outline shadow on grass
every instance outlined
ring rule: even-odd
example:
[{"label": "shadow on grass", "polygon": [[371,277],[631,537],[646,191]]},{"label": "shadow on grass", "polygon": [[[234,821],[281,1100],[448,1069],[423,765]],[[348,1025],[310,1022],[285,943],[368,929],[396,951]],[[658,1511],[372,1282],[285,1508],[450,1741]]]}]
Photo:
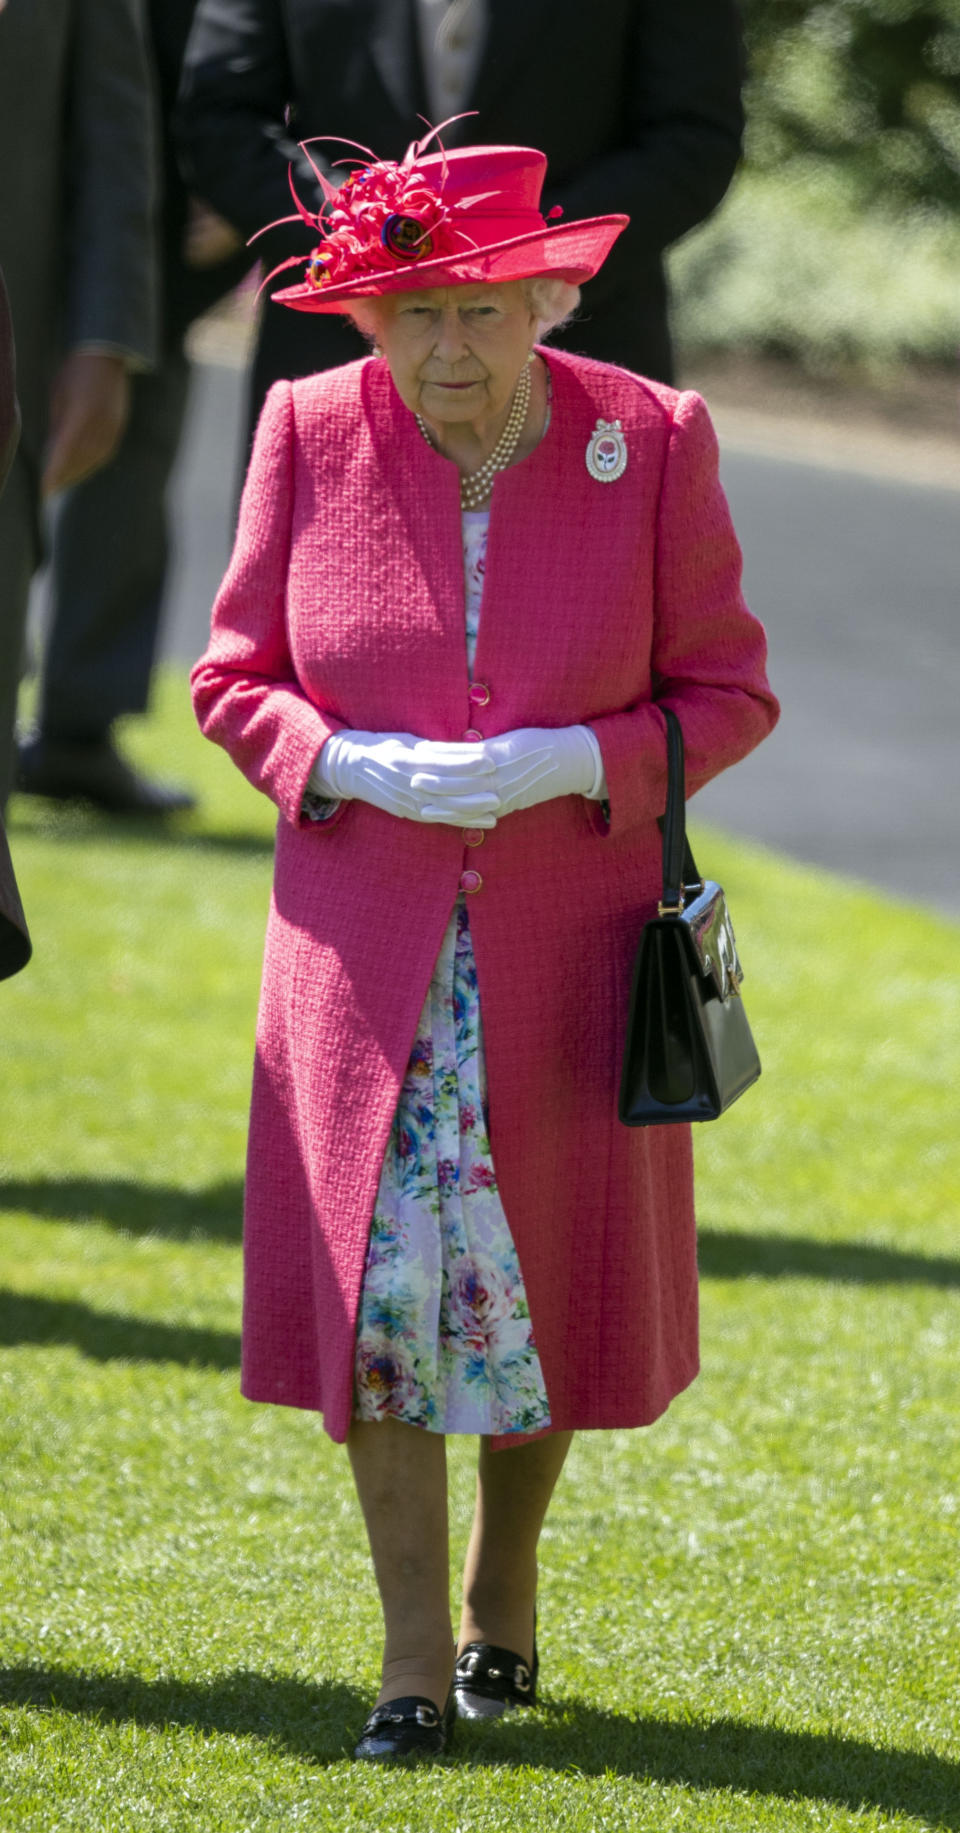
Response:
[{"label": "shadow on grass", "polygon": [[864,1741],[828,1733],[805,1733],[723,1717],[678,1721],[642,1715],[633,1719],[570,1700],[552,1702],[527,1726],[504,1720],[493,1726],[471,1726],[459,1743],[458,1756],[478,1764],[496,1762],[600,1775],[611,1772],[681,1788],[823,1802],[856,1810],[864,1808],[912,1816],[943,1829],[960,1829],[960,1765],[931,1753],[878,1748]]},{"label": "shadow on grass", "polygon": [[[238,1242],[242,1232],[242,1182],[233,1179],[196,1191],[117,1180],[41,1179],[0,1182],[0,1210],[23,1211],[39,1218],[72,1222],[92,1221],[136,1235],[152,1235],[180,1240],[196,1238]],[[827,1242],[796,1236],[740,1233],[703,1227],[699,1236],[700,1269],[704,1278],[804,1278],[869,1285],[925,1285],[943,1288],[960,1287],[960,1260],[901,1252],[895,1249],[854,1242]]]},{"label": "shadow on grass", "polygon": [[114,1724],[131,1722],[146,1727],[188,1726],[203,1732],[258,1737],[301,1759],[326,1764],[349,1754],[370,1707],[370,1696],[339,1682],[316,1682],[239,1670],[208,1682],[168,1680],[149,1681],[132,1674],[91,1673],[26,1666],[0,1668],[0,1705],[53,1709]]},{"label": "shadow on grass", "polygon": [[273,834],[246,830],[193,828],[188,817],[159,817],[112,816],[79,801],[72,803],[48,802],[13,796],[7,829],[16,835],[72,841],[101,843],[112,841],[163,848],[272,856],[275,847]]},{"label": "shadow on grass", "polygon": [[22,1211],[41,1219],[72,1222],[93,1222],[138,1236],[155,1236],[178,1240],[200,1239],[239,1243],[242,1232],[243,1183],[233,1178],[194,1192],[183,1188],[146,1185],[133,1180],[65,1179],[40,1179],[0,1182],[0,1211]]},{"label": "shadow on grass", "polygon": [[731,1279],[754,1277],[770,1279],[801,1278],[865,1285],[924,1285],[943,1288],[960,1288],[960,1260],[942,1256],[930,1256],[852,1241],[820,1241],[806,1237],[718,1231],[705,1227],[700,1230],[698,1251],[701,1274],[706,1278]]},{"label": "shadow on grass", "polygon": [[118,1359],[130,1362],[173,1362],[189,1366],[226,1371],[240,1367],[240,1336],[236,1333],[200,1329],[99,1311],[81,1302],[0,1291],[0,1346],[37,1345],[74,1347],[90,1358],[101,1361]]},{"label": "shadow on grass", "polygon": [[[275,847],[274,836],[241,831],[235,832],[214,830],[196,833],[177,833],[172,827],[158,835],[148,829],[135,837],[155,846],[159,843],[178,850],[227,854],[261,856],[266,863],[272,861]],[[115,836],[121,839],[125,829]]]},{"label": "shadow on grass", "polygon": [[[460,1727],[451,1755],[460,1766],[526,1766],[590,1776],[612,1773],[687,1789],[799,1799],[910,1816],[944,1829],[960,1829],[960,1766],[930,1753],[878,1748],[860,1740],[829,1734],[802,1733],[724,1718],[680,1722],[654,1717],[629,1718],[569,1700],[549,1705],[534,1717],[516,1715],[495,1724]],[[52,1708],[106,1722],[129,1722],[160,1729],[172,1724],[262,1739],[296,1757],[319,1764],[337,1761],[349,1752],[369,1707],[369,1697],[341,1683],[307,1681],[240,1670],[207,1683],[144,1680],[132,1675],[89,1674],[26,1665],[0,1670],[0,1702],[8,1706]]]}]

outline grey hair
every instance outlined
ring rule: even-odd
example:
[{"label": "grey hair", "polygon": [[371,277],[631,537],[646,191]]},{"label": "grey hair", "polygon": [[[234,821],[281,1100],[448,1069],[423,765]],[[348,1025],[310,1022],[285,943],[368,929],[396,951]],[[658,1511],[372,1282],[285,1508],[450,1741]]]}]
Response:
[{"label": "grey hair", "polygon": [[365,296],[351,301],[343,306],[343,315],[350,319],[360,334],[372,345],[377,344],[380,312],[382,308],[382,300],[376,296]]},{"label": "grey hair", "polygon": [[[546,275],[526,278],[519,282],[525,303],[534,320],[535,341],[541,341],[561,325],[567,322],[576,310],[580,301],[580,288],[557,276]],[[344,306],[344,315],[350,318],[360,333],[372,344],[376,344],[382,304],[381,298],[376,296],[358,297]]]},{"label": "grey hair", "polygon": [[535,341],[542,341],[553,331],[570,320],[580,304],[580,288],[558,276],[542,275],[525,279],[521,283],[528,308],[535,319]]}]

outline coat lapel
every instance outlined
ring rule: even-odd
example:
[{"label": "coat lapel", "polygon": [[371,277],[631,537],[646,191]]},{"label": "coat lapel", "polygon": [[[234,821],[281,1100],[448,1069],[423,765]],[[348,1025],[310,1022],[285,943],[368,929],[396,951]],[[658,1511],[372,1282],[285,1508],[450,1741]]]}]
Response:
[{"label": "coat lapel", "polygon": [[[590,477],[585,454],[599,415],[613,418],[613,405],[630,406],[630,395],[619,372],[594,364],[581,371],[578,359],[550,348],[541,351],[553,380],[551,425],[532,454],[496,477],[493,490],[483,595],[474,676],[492,690],[491,707],[477,722],[486,733],[527,726],[572,724],[618,704],[631,666],[631,700],[649,693],[648,642],[653,590],[648,571],[655,548],[660,482],[658,450],[664,447],[661,410],[651,402],[653,426],[642,457],[631,430],[628,443],[636,445],[624,476],[609,488]],[[625,661],[624,632],[630,630],[631,664]],[[584,602],[590,603],[589,631],[584,621]],[[642,409],[627,424],[642,420]]]},{"label": "coat lapel", "polygon": [[411,140],[417,137],[417,115],[426,113],[426,97],[414,16],[415,0],[370,0],[368,38],[370,52],[384,86]]},{"label": "coat lapel", "polygon": [[457,467],[432,450],[419,431],[413,414],[404,406],[390,378],[385,360],[365,363],[362,373],[362,400],[378,471],[371,514],[377,521],[384,552],[398,569],[394,596],[399,597],[408,629],[402,646],[405,657],[418,647],[408,689],[429,707],[432,732],[447,739],[458,740],[470,722],[465,634],[464,571]]}]

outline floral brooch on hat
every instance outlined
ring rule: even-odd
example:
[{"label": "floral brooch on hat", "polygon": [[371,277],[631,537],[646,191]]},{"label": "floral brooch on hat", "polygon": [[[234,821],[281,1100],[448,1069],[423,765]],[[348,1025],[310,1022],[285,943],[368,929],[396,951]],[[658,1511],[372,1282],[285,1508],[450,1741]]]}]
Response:
[{"label": "floral brooch on hat", "polygon": [[[415,167],[429,145],[450,122],[446,120],[420,141],[411,142],[401,162],[380,160],[369,150],[352,141],[340,140],[340,145],[355,146],[364,157],[339,187],[332,184],[312,159],[306,142],[301,145],[322,190],[324,201],[318,213],[309,212],[296,194],[291,170],[288,178],[298,215],[280,218],[267,229],[300,219],[323,238],[307,260],[305,275],[306,284],[319,289],[378,271],[395,271],[428,258],[462,254],[477,246],[456,218],[495,193],[483,193],[448,204]],[[276,266],[263,282],[263,286],[285,269],[304,266],[302,257],[292,257]]]}]

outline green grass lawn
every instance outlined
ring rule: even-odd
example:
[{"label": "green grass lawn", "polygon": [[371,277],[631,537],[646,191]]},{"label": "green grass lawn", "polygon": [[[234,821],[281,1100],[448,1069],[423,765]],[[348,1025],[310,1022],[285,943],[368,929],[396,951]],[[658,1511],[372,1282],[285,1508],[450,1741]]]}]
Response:
[{"label": "green grass lawn", "polygon": [[[271,871],[271,810],[193,730],[180,679],[166,678],[157,715],[130,739],[146,762],[198,784],[204,813],[166,832],[15,802],[11,836],[37,950],[27,973],[0,988],[4,1285],[0,1315],[4,1479],[0,1499],[0,1832],[287,1829],[548,1830],[960,1829],[957,1348],[960,1331],[956,1093],[960,1055],[958,930],[859,889],[699,831],[697,848],[729,890],[766,1074],[735,1110],[697,1136],[703,1277],[703,1376],[651,1431],[584,1435],[575,1444],[545,1535],[540,1596],[542,1703],[537,1712],[458,1732],[449,1762],[416,1773],[372,1772],[347,1758],[377,1681],[380,1620],[344,1457],[308,1415],[249,1406],[237,1397],[242,1159],[260,953]],[[454,1525],[462,1546],[470,1503],[470,1445],[453,1440]]]}]

